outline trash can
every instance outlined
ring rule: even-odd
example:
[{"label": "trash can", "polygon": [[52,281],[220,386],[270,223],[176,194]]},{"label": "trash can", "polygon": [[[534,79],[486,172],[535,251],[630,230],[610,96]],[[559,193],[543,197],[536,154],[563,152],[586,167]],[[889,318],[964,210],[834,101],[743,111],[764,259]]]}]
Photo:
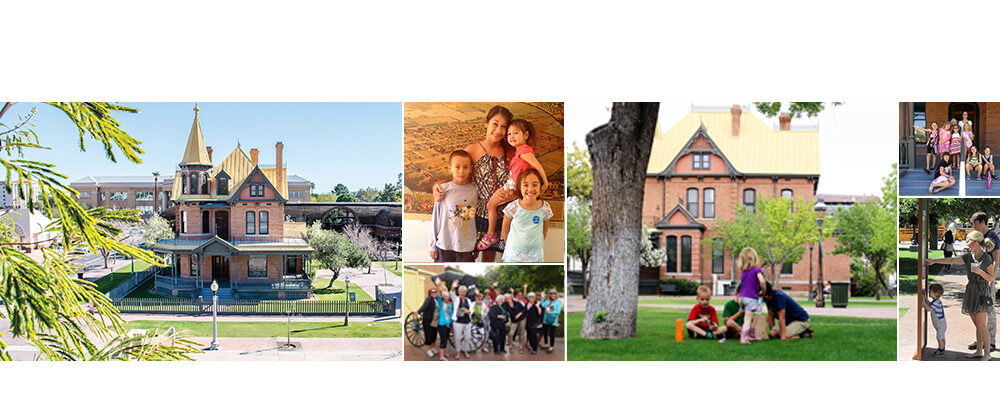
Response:
[{"label": "trash can", "polygon": [[849,292],[850,286],[850,282],[831,282],[831,302],[833,307],[847,307],[848,305]]}]

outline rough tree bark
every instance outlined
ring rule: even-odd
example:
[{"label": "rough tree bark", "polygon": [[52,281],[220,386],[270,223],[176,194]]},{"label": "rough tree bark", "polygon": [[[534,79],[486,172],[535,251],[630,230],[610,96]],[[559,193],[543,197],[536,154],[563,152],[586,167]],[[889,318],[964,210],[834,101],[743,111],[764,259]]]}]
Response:
[{"label": "rough tree bark", "polygon": [[615,103],[612,108],[612,116],[608,123],[592,130],[586,137],[593,168],[593,174],[592,259],[589,267],[591,279],[585,316],[580,335],[584,338],[619,338],[634,337],[636,332],[640,254],[641,226],[644,181],[658,114],[659,103]]}]

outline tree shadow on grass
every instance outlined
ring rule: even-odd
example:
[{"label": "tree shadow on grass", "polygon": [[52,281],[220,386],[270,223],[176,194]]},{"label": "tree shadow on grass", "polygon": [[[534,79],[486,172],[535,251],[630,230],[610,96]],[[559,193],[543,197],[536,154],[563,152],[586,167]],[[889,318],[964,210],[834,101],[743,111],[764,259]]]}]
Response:
[{"label": "tree shadow on grass", "polygon": [[342,294],[346,292],[344,288],[339,288],[333,287],[335,288],[320,288],[314,289],[314,293],[318,295]]},{"label": "tree shadow on grass", "polygon": [[295,334],[299,333],[303,333],[313,331],[323,330],[348,327],[343,324],[334,324],[327,326],[304,329],[292,330],[291,333]]}]

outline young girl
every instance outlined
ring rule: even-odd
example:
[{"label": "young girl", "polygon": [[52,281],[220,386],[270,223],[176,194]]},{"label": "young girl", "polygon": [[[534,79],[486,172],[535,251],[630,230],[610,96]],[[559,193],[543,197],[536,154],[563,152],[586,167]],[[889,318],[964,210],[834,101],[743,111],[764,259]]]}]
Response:
[{"label": "young girl", "polygon": [[[946,154],[950,154],[951,134],[951,125],[947,123],[938,131],[938,152],[941,158]],[[939,161],[935,166],[940,163]]]},{"label": "young girl", "polygon": [[544,240],[547,233],[549,219],[553,218],[553,213],[548,203],[538,198],[542,188],[542,174],[532,168],[521,173],[517,181],[519,199],[508,204],[504,209],[504,218],[502,228],[502,233],[506,246],[503,256],[503,262],[521,262],[532,263],[543,262],[544,256],[543,250]]},{"label": "young girl", "polygon": [[968,123],[963,126],[962,132],[962,136],[965,143],[965,148],[968,149],[972,147],[974,143],[974,138],[975,136],[973,132],[971,123]]},{"label": "young girl", "polygon": [[952,127],[950,150],[952,165],[952,167],[957,169],[961,154],[962,146],[962,135],[959,127],[956,122]]},{"label": "young girl", "polygon": [[936,121],[931,123],[931,129],[925,129],[914,125],[914,129],[927,135],[926,144],[925,166],[924,170],[927,174],[931,172],[930,168],[937,163],[937,153],[939,153],[938,146],[938,125]]},{"label": "young girl", "polygon": [[987,177],[995,179],[996,177],[994,170],[993,157],[991,153],[991,148],[988,146],[986,146],[982,155],[982,173],[985,179]]},{"label": "young girl", "polygon": [[927,191],[933,194],[950,187],[954,185],[955,181],[951,174],[951,165],[950,154],[944,153],[941,160],[935,168],[935,177]]},{"label": "young girl", "polygon": [[971,181],[974,171],[977,182],[981,180],[982,167],[981,160],[980,156],[975,146],[970,146],[966,155],[966,167],[967,179]]},{"label": "young girl", "polygon": [[515,154],[509,165],[509,176],[504,186],[493,194],[487,204],[489,225],[486,233],[476,246],[478,250],[487,250],[500,239],[494,234],[498,218],[496,207],[520,197],[517,193],[519,178],[527,169],[534,169],[539,174],[541,185],[538,192],[541,193],[548,184],[544,169],[536,157],[533,148],[536,138],[535,131],[531,123],[522,119],[515,119],[509,123],[507,134],[508,143],[515,148]]},{"label": "young girl", "polygon": [[748,344],[752,340],[757,340],[753,319],[754,312],[758,311],[760,307],[758,299],[763,293],[765,286],[765,282],[763,272],[760,267],[760,260],[755,250],[749,247],[742,249],[736,261],[736,267],[741,273],[740,290],[738,294],[738,301],[744,314],[744,322],[740,339],[740,344]]}]

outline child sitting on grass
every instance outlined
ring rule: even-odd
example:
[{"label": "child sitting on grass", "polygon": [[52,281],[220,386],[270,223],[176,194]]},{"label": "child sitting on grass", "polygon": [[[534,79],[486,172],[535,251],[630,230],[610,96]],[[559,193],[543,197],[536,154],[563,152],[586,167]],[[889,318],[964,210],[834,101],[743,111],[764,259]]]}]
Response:
[{"label": "child sitting on grass", "polygon": [[930,312],[932,324],[936,331],[937,335],[938,349],[932,354],[936,357],[941,357],[945,355],[945,336],[947,325],[944,312],[943,305],[940,299],[943,293],[943,286],[939,284],[931,284],[926,294],[932,299],[929,303],[925,298],[923,304],[923,308]]},{"label": "child sitting on grass", "polygon": [[725,326],[719,326],[717,314],[715,308],[710,305],[712,291],[706,286],[702,285],[697,290],[697,294],[696,298],[698,303],[692,308],[685,326],[688,331],[689,336],[694,339],[704,338],[707,339],[713,339],[717,336],[721,337],[720,343],[726,342],[723,334],[727,331]]},{"label": "child sitting on grass", "polygon": [[[727,329],[725,338],[740,338],[742,333],[744,318],[744,314],[738,301],[738,295],[731,299],[724,305],[722,317],[724,325]],[[736,289],[736,293],[739,294],[741,286],[738,285]]]}]

